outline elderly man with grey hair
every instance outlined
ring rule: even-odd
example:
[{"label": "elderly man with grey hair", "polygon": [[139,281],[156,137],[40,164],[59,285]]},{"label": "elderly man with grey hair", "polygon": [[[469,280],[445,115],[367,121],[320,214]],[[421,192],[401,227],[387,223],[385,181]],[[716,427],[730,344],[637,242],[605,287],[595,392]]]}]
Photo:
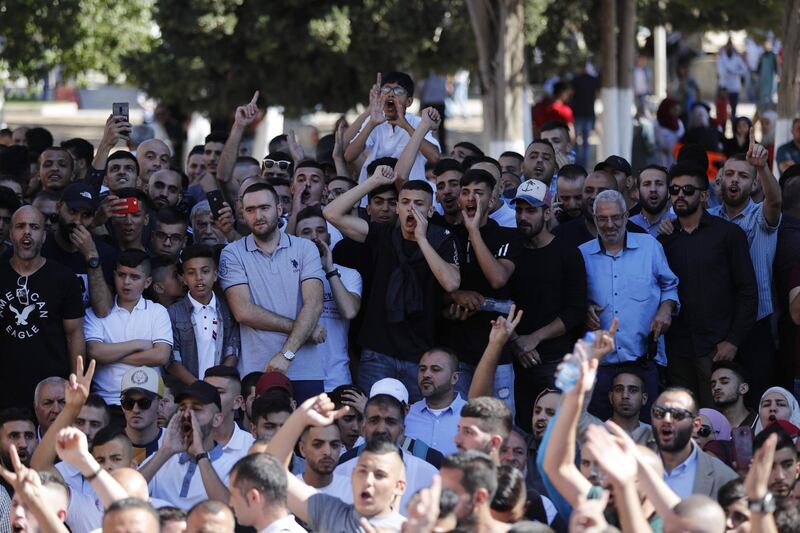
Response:
[{"label": "elderly man with grey hair", "polygon": [[592,329],[609,329],[613,320],[617,317],[620,326],[616,334],[616,348],[603,359],[598,371],[597,382],[588,411],[604,421],[612,415],[609,394],[614,376],[623,368],[630,368],[632,362],[639,362],[638,371],[647,394],[646,408],[642,410],[645,422],[649,422],[650,405],[658,393],[658,365],[665,366],[667,362],[661,337],[671,323],[671,317],[679,310],[678,279],[669,267],[662,246],[651,235],[626,232],[627,212],[625,199],[617,190],[607,190],[598,194],[591,208],[597,229],[597,238],[579,246],[586,267],[588,304],[587,328]]},{"label": "elderly man with grey hair", "polygon": [[63,409],[65,405],[65,391],[67,380],[58,376],[51,376],[40,381],[36,386],[34,394],[34,410],[38,425],[39,439],[44,435],[58,415]]},{"label": "elderly man with grey hair", "polygon": [[193,206],[190,213],[190,220],[191,228],[195,243],[212,246],[220,244],[226,244],[227,242],[221,230],[215,225],[212,211],[208,200],[203,200]]}]

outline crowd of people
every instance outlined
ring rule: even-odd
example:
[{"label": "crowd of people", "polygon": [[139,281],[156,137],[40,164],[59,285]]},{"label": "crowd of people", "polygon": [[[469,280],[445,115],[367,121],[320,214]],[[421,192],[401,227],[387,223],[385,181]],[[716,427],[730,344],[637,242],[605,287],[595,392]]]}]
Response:
[{"label": "crowd of people", "polygon": [[349,124],[344,120],[308,154],[292,132],[272,139],[262,162],[242,154],[242,139],[262,115],[258,94],[235,110],[230,132],[213,132],[181,162],[159,138],[135,140],[127,116],[110,115],[98,146],[78,137],[56,144],[46,128],[22,126],[0,132],[0,422],[0,532],[444,531],[800,532],[798,438],[800,406],[795,398],[800,307],[800,168],[800,118],[795,121],[790,147],[778,152],[780,180],[770,172],[769,153],[750,128],[736,151],[715,167],[704,147],[688,141],[670,167],[651,164],[634,170],[627,159],[614,154],[590,169],[573,162],[574,130],[560,119],[543,121],[524,153],[490,154],[464,140],[446,151],[436,136],[442,117],[433,106],[411,114],[415,85],[408,73],[386,72],[370,88],[364,112]]}]

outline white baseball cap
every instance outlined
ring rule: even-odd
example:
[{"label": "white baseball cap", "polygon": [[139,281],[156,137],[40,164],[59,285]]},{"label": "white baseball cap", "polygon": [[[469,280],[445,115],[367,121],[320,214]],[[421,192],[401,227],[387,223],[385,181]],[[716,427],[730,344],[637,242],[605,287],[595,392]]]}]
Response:
[{"label": "white baseball cap", "polygon": [[161,397],[164,395],[164,383],[158,371],[153,368],[146,366],[143,366],[130,369],[125,373],[121,381],[121,395],[127,391],[135,389]]},{"label": "white baseball cap", "polygon": [[510,201],[512,204],[520,200],[528,203],[533,207],[549,206],[551,203],[551,197],[548,185],[541,181],[536,179],[528,179],[517,187],[515,198]]},{"label": "white baseball cap", "polygon": [[393,397],[407,405],[409,400],[409,394],[406,387],[399,380],[392,378],[384,378],[374,383],[370,391],[370,398],[374,397],[381,394],[385,394]]}]

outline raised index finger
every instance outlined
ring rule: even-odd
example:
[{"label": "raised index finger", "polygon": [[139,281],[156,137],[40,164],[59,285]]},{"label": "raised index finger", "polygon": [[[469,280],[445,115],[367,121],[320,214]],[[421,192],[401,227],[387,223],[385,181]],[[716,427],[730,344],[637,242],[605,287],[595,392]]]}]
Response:
[{"label": "raised index finger", "polygon": [[755,138],[755,128],[751,127],[749,131],[749,143],[751,150],[755,143],[756,143]]},{"label": "raised index finger", "polygon": [[618,327],[618,319],[614,318],[612,322],[612,324],[609,330],[609,334],[613,337],[614,337]]},{"label": "raised index finger", "polygon": [[260,91],[256,90],[250,102],[250,104],[255,105],[259,96],[259,92]]}]

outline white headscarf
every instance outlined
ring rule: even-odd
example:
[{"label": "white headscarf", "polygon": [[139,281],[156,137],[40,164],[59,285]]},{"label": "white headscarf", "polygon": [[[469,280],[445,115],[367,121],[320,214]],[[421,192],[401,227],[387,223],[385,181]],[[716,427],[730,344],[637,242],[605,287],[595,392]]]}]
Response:
[{"label": "white headscarf", "polygon": [[[781,387],[775,386],[766,390],[759,401],[758,408],[760,413],[760,405],[766,395],[775,392],[779,393],[784,396],[791,410],[790,416],[788,421],[800,429],[800,405],[792,393]],[[755,428],[755,433],[756,435],[764,429],[759,415]]]}]

